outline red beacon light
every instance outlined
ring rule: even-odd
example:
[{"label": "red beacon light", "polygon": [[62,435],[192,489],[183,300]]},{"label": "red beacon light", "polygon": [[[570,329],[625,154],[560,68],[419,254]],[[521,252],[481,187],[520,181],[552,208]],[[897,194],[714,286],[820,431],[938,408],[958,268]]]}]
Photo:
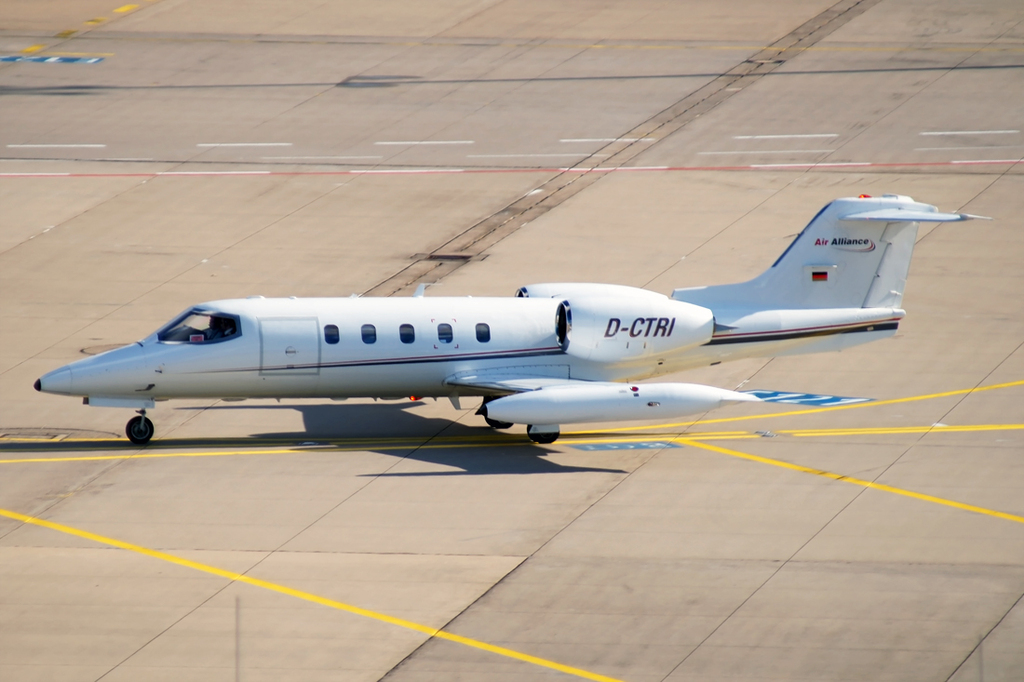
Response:
[{"label": "red beacon light", "polygon": [[863,194],[861,194],[857,197],[861,199],[866,198],[872,198],[871,195]]}]

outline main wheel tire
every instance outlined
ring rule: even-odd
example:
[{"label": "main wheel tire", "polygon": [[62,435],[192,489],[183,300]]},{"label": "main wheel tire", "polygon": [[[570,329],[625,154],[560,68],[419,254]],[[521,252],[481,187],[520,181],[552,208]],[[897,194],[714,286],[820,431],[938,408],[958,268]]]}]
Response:
[{"label": "main wheel tire", "polygon": [[527,426],[527,436],[534,442],[540,444],[549,444],[555,442],[561,433],[559,431],[549,432],[532,432],[532,426]]},{"label": "main wheel tire", "polygon": [[485,416],[484,418],[486,423],[491,427],[495,429],[507,429],[513,426],[513,423],[498,421]]},{"label": "main wheel tire", "polygon": [[143,445],[149,442],[155,433],[155,429],[153,423],[147,417],[141,416],[137,416],[128,421],[126,428],[126,435],[131,442],[137,445]]}]

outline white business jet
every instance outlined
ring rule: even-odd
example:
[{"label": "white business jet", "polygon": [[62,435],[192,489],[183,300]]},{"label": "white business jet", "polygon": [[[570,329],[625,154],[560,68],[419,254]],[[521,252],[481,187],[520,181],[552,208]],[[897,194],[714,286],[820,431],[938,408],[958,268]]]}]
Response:
[{"label": "white business jet", "polygon": [[463,397],[483,397],[479,413],[495,429],[524,423],[533,442],[552,443],[562,424],[676,418],[740,401],[759,401],[754,395],[703,385],[680,383],[635,383],[642,379],[730,360],[838,350],[894,335],[905,313],[900,307],[919,222],[961,221],[981,216],[945,213],[904,196],[840,198],[825,206],[766,272],[745,283],[678,289],[669,297],[651,291],[619,285],[576,283],[528,285],[509,298],[423,298],[421,289],[411,298],[250,298],[209,302],[189,309],[155,333],[135,343],[64,366],[39,378],[34,388],[49,393],[82,397],[89,406],[135,408],[140,414],[127,423],[126,434],[134,444],[150,441],[155,430],[146,413],[156,402],[176,398],[236,400],[250,398],[448,397],[457,410]]}]

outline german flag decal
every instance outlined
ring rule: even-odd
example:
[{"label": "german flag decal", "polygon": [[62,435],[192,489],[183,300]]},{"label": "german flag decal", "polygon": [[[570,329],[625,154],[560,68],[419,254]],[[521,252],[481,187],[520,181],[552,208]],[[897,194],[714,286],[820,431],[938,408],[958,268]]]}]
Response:
[{"label": "german flag decal", "polygon": [[812,271],[812,275],[811,279],[816,282],[821,281],[828,281],[828,271]]}]

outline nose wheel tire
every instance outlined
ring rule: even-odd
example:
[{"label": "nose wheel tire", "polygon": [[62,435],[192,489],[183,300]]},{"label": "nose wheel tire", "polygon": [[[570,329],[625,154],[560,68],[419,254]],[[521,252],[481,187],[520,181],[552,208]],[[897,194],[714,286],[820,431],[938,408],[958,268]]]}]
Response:
[{"label": "nose wheel tire", "polygon": [[155,429],[153,423],[147,417],[140,415],[129,420],[126,426],[126,435],[131,442],[137,445],[143,445],[149,442],[155,433]]}]

